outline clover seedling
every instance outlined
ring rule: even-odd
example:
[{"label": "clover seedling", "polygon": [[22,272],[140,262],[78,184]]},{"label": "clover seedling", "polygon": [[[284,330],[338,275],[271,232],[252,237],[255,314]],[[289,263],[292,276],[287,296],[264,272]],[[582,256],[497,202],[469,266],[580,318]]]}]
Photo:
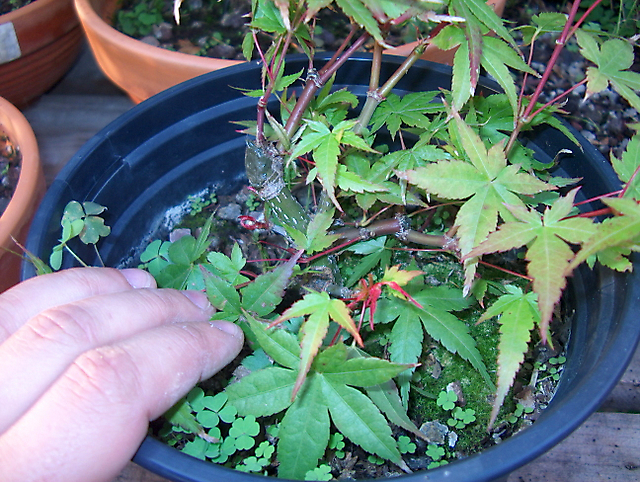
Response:
[{"label": "clover seedling", "polygon": [[332,479],[331,469],[330,465],[325,464],[320,465],[320,466],[308,471],[305,476],[305,480],[310,481],[328,481]]},{"label": "clover seedling", "polygon": [[458,398],[455,392],[450,390],[444,390],[439,393],[437,400],[437,404],[444,410],[449,411],[453,410],[455,406],[455,402],[457,402]]},{"label": "clover seedling", "polygon": [[62,264],[63,250],[69,252],[81,265],[86,267],[87,265],[68,245],[68,241],[78,237],[82,243],[93,246],[100,262],[103,264],[96,246],[101,237],[109,236],[111,229],[104,224],[104,220],[100,216],[107,208],[93,202],[88,202],[80,203],[76,201],[70,201],[65,207],[61,221],[62,230],[62,234],[58,244],[54,246],[49,261],[50,266],[55,270],[59,270]]},{"label": "clover seedling", "polygon": [[331,435],[329,440],[328,447],[330,449],[335,450],[335,456],[339,458],[344,458],[345,454],[343,450],[345,446],[344,437],[340,432],[336,432]]},{"label": "clover seedling", "polygon": [[247,450],[251,448],[255,445],[254,437],[257,436],[260,431],[260,426],[254,415],[248,415],[245,417],[236,419],[229,430],[229,437],[235,439],[235,445],[238,450]]},{"label": "clover seedling", "polygon": [[401,453],[405,454],[410,453],[414,453],[416,449],[417,448],[415,443],[411,442],[411,439],[407,436],[400,436],[398,439],[398,447]]},{"label": "clover seedling", "polygon": [[467,425],[474,422],[476,420],[475,413],[474,409],[463,409],[460,407],[456,407],[452,412],[452,417],[448,419],[447,424],[451,427],[458,429],[462,429]]},{"label": "clover seedling", "polygon": [[429,444],[426,451],[426,455],[430,457],[433,461],[426,467],[430,469],[449,463],[445,460],[441,460],[445,455],[445,451],[443,447],[440,447],[434,444]]}]

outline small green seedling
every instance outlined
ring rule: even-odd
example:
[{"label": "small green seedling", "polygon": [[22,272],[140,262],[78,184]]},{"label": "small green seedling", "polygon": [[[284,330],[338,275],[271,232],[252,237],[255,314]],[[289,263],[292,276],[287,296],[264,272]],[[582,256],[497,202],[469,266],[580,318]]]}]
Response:
[{"label": "small green seedling", "polygon": [[429,469],[435,468],[448,463],[447,461],[442,459],[445,455],[445,449],[435,444],[429,444],[426,451],[426,455],[430,457],[433,461],[426,467]]},{"label": "small green seedling", "polygon": [[345,446],[344,437],[341,433],[337,432],[331,434],[328,445],[328,449],[335,450],[335,456],[341,459],[345,457],[345,453],[343,450]]},{"label": "small green seedling", "polygon": [[476,421],[475,411],[472,409],[463,409],[460,407],[455,407],[451,414],[453,416],[448,419],[447,423],[450,427],[458,429],[462,429],[466,426]]},{"label": "small green seedling", "polygon": [[443,410],[449,411],[454,410],[455,404],[458,400],[457,394],[453,391],[449,390],[443,390],[438,394],[437,403]]},{"label": "small green seedling", "polygon": [[215,191],[206,196],[190,196],[186,199],[189,201],[189,215],[194,216],[200,213],[205,209],[213,204],[217,204],[217,195]]},{"label": "small green seedling", "polygon": [[305,476],[305,480],[310,481],[327,481],[332,480],[331,467],[326,464],[321,464],[320,466],[308,471]]},{"label": "small green seedling", "polygon": [[411,439],[407,436],[400,436],[398,439],[398,448],[402,454],[415,453],[417,447],[415,443],[411,442]]},{"label": "small green seedling", "polygon": [[93,246],[101,264],[103,264],[96,246],[101,237],[107,237],[110,233],[110,227],[105,225],[104,220],[100,216],[107,208],[93,202],[88,201],[81,203],[74,201],[70,201],[65,207],[61,221],[62,230],[62,234],[58,244],[54,246],[49,261],[50,266],[55,270],[59,270],[62,264],[63,250],[69,252],[81,265],[86,267],[87,265],[68,245],[68,241],[78,237],[82,243]]},{"label": "small green seedling", "polygon": [[525,414],[529,414],[533,412],[535,408],[531,407],[526,407],[519,403],[518,402],[516,409],[508,418],[508,422],[512,424],[513,424],[517,423],[520,418],[521,417]]},{"label": "small green seedling", "polygon": [[378,465],[382,465],[385,461],[385,460],[378,456],[373,454],[370,454],[367,458],[368,461],[373,464]]}]

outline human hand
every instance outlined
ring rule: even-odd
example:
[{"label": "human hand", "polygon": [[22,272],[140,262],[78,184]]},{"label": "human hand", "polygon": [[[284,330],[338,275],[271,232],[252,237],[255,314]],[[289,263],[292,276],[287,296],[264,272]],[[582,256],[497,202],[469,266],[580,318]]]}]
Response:
[{"label": "human hand", "polygon": [[111,481],[134,454],[147,432],[148,422],[160,416],[199,381],[208,378],[231,361],[242,348],[243,336],[238,326],[225,322],[208,322],[214,310],[201,292],[157,289],[154,279],[146,272],[135,269],[121,271],[107,268],[77,268],[30,279],[0,295],[0,479],[6,482],[46,481],[81,482]]}]

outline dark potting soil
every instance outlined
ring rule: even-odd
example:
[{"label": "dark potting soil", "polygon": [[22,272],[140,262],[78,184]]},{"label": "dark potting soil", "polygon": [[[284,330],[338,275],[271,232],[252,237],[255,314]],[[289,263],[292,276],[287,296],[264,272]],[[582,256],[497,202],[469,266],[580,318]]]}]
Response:
[{"label": "dark potting soil", "polygon": [[19,179],[21,162],[21,155],[19,150],[9,138],[0,131],[0,216],[4,212],[10,201],[13,195]]}]

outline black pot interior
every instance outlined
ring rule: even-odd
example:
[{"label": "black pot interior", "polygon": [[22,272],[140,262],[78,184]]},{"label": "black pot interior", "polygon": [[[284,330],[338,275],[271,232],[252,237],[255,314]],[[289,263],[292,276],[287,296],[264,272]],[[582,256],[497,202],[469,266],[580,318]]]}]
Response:
[{"label": "black pot interior", "polygon": [[[254,119],[256,99],[239,95],[238,89],[255,89],[259,84],[259,65],[249,63],[203,76],[170,89],[137,106],[99,133],[78,152],[53,183],[35,217],[26,248],[46,260],[60,235],[60,220],[64,206],[71,200],[91,200],[107,206],[106,223],[112,227],[112,234],[99,246],[102,256],[108,266],[117,266],[124,260],[135,263],[137,250],[130,248],[161,234],[160,226],[166,210],[184,201],[187,196],[215,186],[220,194],[234,192],[244,183],[244,137],[232,121]],[[585,268],[578,271],[566,294],[567,301],[575,310],[568,361],[556,396],[541,418],[530,428],[484,453],[429,472],[429,480],[483,481],[496,479],[539,455],[570,433],[596,408],[620,377],[635,348],[640,328],[633,318],[640,305],[640,290],[636,274],[616,274],[603,269],[590,270]],[[548,128],[529,135],[528,146],[538,151],[540,161],[549,163],[560,149],[570,149],[574,154],[563,156],[559,169],[571,177],[584,177],[580,196],[585,199],[619,189],[617,179],[605,159],[586,142],[579,148],[558,131]],[[225,480],[251,480],[263,478],[222,468],[194,459],[154,440],[147,439],[135,458],[136,462],[166,477],[184,481]],[[396,93],[450,88],[450,69],[423,61],[400,82]],[[339,72],[334,88],[349,84],[360,97],[366,95],[370,57],[364,55],[349,61]],[[308,67],[307,59],[302,57],[288,62],[287,66],[291,73]],[[382,78],[388,76],[401,61],[390,57],[383,67]],[[93,252],[82,245],[73,246],[85,260],[95,259]],[[34,269],[26,263],[23,267],[23,279],[34,275]],[[404,476],[403,480],[424,480],[424,474]],[[69,256],[64,266],[72,266]],[[488,83],[486,89],[494,90],[493,84]]]}]

